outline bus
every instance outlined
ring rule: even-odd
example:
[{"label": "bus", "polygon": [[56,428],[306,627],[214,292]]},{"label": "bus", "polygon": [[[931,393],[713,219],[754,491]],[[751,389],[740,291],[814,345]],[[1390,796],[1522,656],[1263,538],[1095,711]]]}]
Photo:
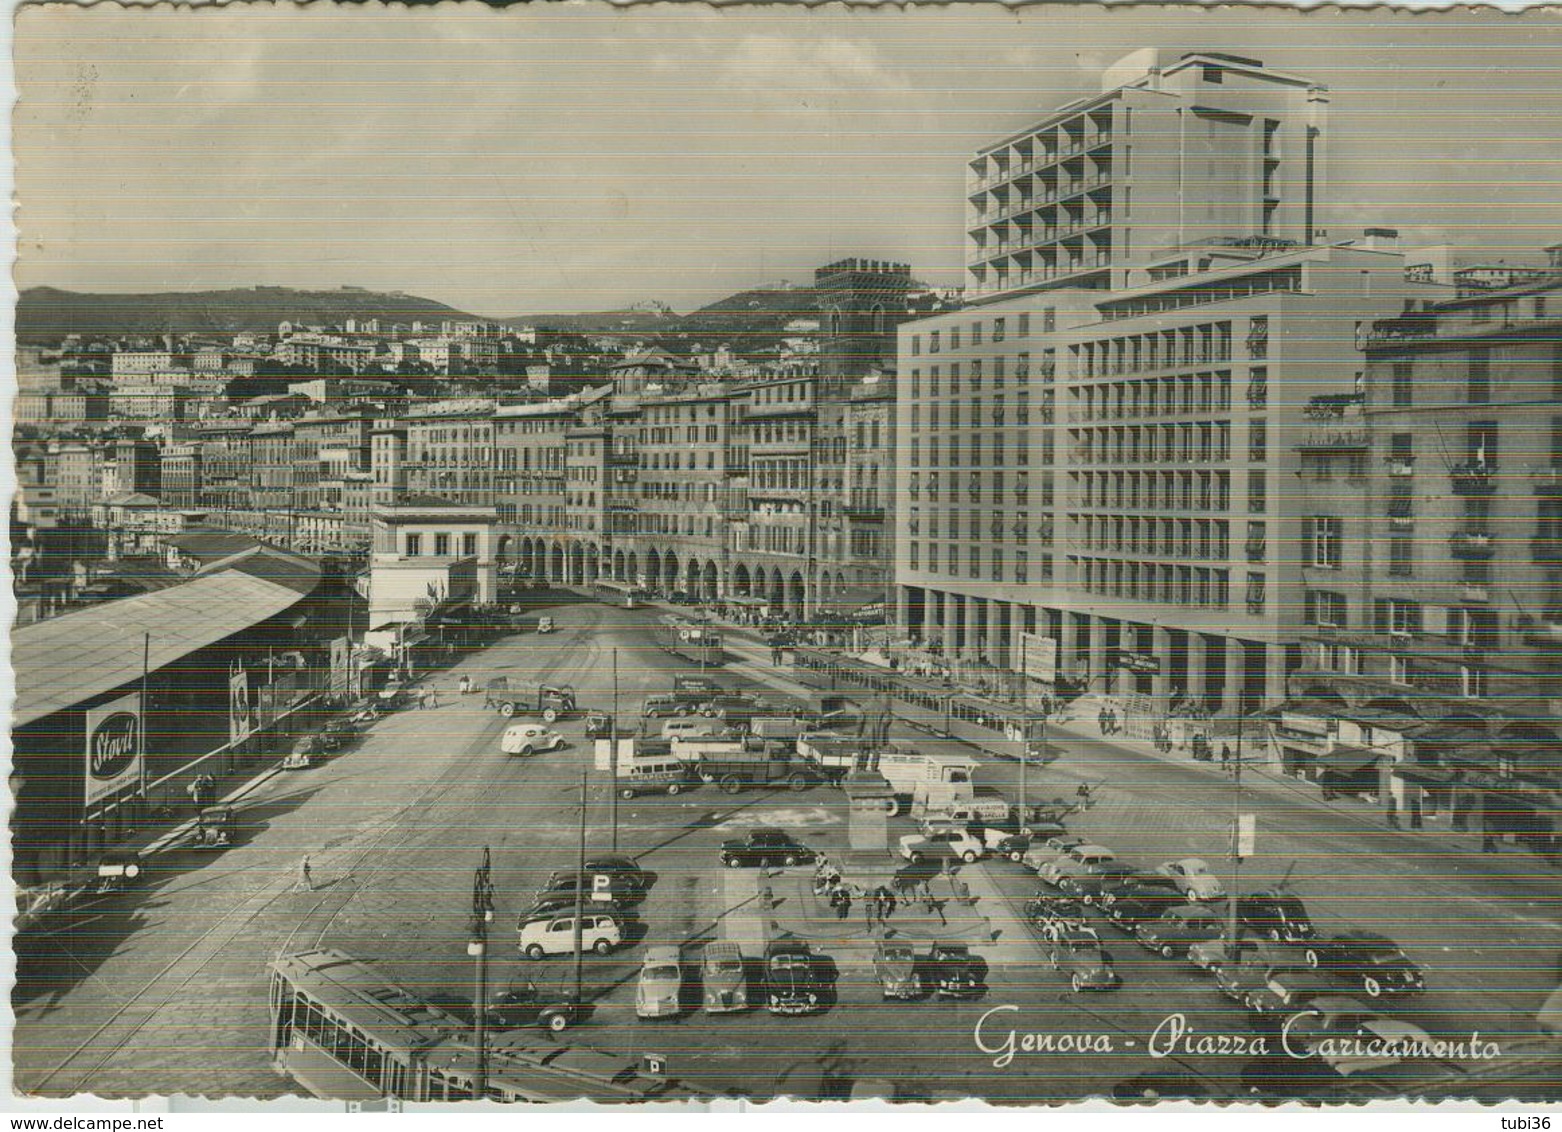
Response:
[{"label": "bus", "polygon": [[[393,1097],[419,1102],[475,1100],[476,1050],[470,1039],[470,1027],[460,1019],[388,981],[374,969],[336,949],[319,949],[284,956],[269,964],[270,1052],[273,1069],[320,1099],[360,1101]],[[486,1099],[510,1103],[552,1103],[584,1098],[599,1102],[706,1099],[714,1095],[663,1077],[645,1074],[631,1061],[581,1047],[555,1045],[541,1035],[513,1031],[496,1033],[489,1049]]]},{"label": "bus", "polygon": [[887,704],[890,714],[911,726],[940,737],[956,739],[999,757],[1017,759],[1020,736],[1026,736],[1026,760],[1031,763],[1052,762],[1059,752],[1045,741],[1044,724],[1022,707],[928,681],[834,652],[802,647],[794,650],[796,679],[807,686],[828,691],[858,691],[859,701],[877,698]]},{"label": "bus", "polygon": [[627,609],[637,609],[645,591],[629,583],[606,580],[598,580],[592,584],[592,594],[595,599],[604,603]]}]

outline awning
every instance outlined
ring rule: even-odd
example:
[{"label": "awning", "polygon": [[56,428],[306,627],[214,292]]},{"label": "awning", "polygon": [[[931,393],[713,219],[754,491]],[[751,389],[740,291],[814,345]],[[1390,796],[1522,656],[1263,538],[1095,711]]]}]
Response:
[{"label": "awning", "polygon": [[1404,762],[1393,766],[1393,774],[1404,781],[1429,786],[1441,786],[1448,785],[1454,781],[1455,773],[1452,769],[1430,764],[1411,762]]},{"label": "awning", "polygon": [[1318,759],[1318,765],[1322,769],[1342,774],[1353,774],[1375,764],[1382,753],[1372,749],[1351,745],[1338,745]]}]

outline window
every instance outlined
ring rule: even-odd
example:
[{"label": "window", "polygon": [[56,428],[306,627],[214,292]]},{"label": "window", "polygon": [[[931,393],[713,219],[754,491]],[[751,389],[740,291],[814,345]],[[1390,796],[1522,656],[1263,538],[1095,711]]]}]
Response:
[{"label": "window", "polygon": [[919,356],[921,353],[921,337],[918,333],[911,336],[911,352],[912,356]]},{"label": "window", "polygon": [[1421,635],[1422,630],[1422,609],[1420,603],[1404,599],[1376,599],[1374,603],[1374,633],[1406,637]]},{"label": "window", "polygon": [[995,343],[1003,341],[1005,337],[1006,318],[995,318],[993,323],[992,340]]},{"label": "window", "polygon": [[416,557],[421,555],[422,538],[420,534],[410,533],[406,535],[406,556],[411,557]]},{"label": "window", "polygon": [[1391,400],[1395,407],[1409,407],[1413,405],[1413,359],[1408,357],[1394,359],[1392,367]]},{"label": "window", "polygon": [[1485,698],[1487,694],[1487,674],[1484,669],[1468,665],[1460,665],[1460,694],[1462,698],[1475,699]]},{"label": "window", "polygon": [[1309,590],[1305,592],[1304,623],[1324,627],[1345,627],[1347,622],[1347,605],[1345,595],[1329,591]]},{"label": "window", "polygon": [[974,346],[983,344],[983,324],[979,321],[971,323],[971,344]]},{"label": "window", "polygon": [[1267,432],[1266,423],[1262,421],[1254,421],[1250,424],[1249,439],[1249,461],[1255,463],[1265,462],[1267,458]]},{"label": "window", "polygon": [[1339,569],[1341,565],[1342,543],[1342,522],[1338,517],[1316,516],[1307,519],[1304,525],[1308,528],[1305,536],[1309,549],[1308,564],[1316,568]]},{"label": "window", "polygon": [[1022,337],[1028,337],[1031,332],[1031,315],[1028,313],[1023,313],[1018,316],[1017,336]]},{"label": "window", "polygon": [[949,332],[949,348],[951,351],[960,349],[961,345],[961,333],[959,327],[952,327]]},{"label": "window", "polygon": [[929,333],[929,353],[934,354],[939,353],[941,349],[941,332],[936,330]]},{"label": "window", "polygon": [[1042,329],[1044,333],[1051,333],[1055,331],[1056,327],[1056,310],[1053,308],[1045,308],[1042,313]]},{"label": "window", "polygon": [[439,557],[445,557],[449,555],[450,551],[450,536],[446,533],[437,533],[434,537],[434,556]]},{"label": "window", "polygon": [[1389,559],[1388,572],[1390,576],[1401,577],[1410,577],[1413,573],[1413,538],[1407,534],[1392,534],[1389,543]]},{"label": "window", "polygon": [[469,532],[462,535],[462,552],[463,556],[470,557],[477,553],[477,534]]},{"label": "window", "polygon": [[1412,683],[1411,675],[1412,671],[1409,659],[1399,655],[1390,655],[1389,660],[1389,671],[1388,678],[1391,683],[1407,686]]}]

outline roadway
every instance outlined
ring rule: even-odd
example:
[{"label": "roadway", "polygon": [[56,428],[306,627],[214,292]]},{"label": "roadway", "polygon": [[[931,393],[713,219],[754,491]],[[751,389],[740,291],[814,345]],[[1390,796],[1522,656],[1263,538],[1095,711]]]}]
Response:
[{"label": "roadway", "polygon": [[[692,670],[654,648],[648,627],[657,613],[579,604],[556,608],[557,634],[512,636],[439,677],[443,706],[386,718],[353,750],[314,770],[275,777],[244,801],[245,834],[232,850],[206,856],[182,849],[146,891],[56,941],[54,954],[24,956],[17,988],[16,1078],[20,1091],[278,1096],[290,1090],[266,1063],[264,963],[279,951],[321,944],[339,947],[436,999],[471,998],[471,962],[465,951],[472,870],[490,847],[497,894],[492,981],[529,977],[546,987],[567,987],[574,967],[568,957],[527,962],[513,948],[515,918],[550,871],[575,863],[581,775],[593,761],[578,720],[562,724],[566,747],[527,759],[498,752],[503,721],[476,697],[453,697],[455,676],[573,683],[584,706],[608,707],[616,684],[626,722],[647,693],[667,689],[670,670]],[[1074,996],[1013,913],[1037,883],[1017,866],[997,861],[967,871],[975,903],[933,909],[902,910],[892,925],[917,941],[950,932],[988,959],[990,992],[980,1003],[883,1003],[871,981],[871,939],[861,916],[837,926],[812,901],[806,869],[771,878],[778,924],[814,940],[839,971],[836,1004],[821,1016],[777,1019],[762,1012],[650,1022],[634,1018],[633,991],[643,943],[700,944],[752,898],[754,879],[729,875],[715,859],[719,843],[755,823],[778,824],[833,856],[846,848],[845,798],[835,788],[725,795],[710,788],[619,803],[618,847],[656,874],[638,940],[608,957],[585,956],[585,984],[596,1013],[571,1039],[625,1054],[665,1053],[676,1076],[756,1096],[846,1089],[854,1078],[890,1081],[903,1095],[972,1092],[1004,1102],[1089,1096],[1134,1073],[1173,1065],[1219,1090],[1242,1065],[1238,1056],[1185,1056],[1175,1063],[1147,1058],[1144,1043],[1159,1021],[1180,1012],[1203,1034],[1251,1035],[1246,1019],[1187,965],[1154,957],[1101,924],[1126,985],[1110,995]],[[1258,787],[1239,804],[1259,812],[1260,854],[1244,872],[1244,889],[1285,876],[1326,930],[1353,924],[1390,934],[1427,968],[1430,986],[1416,1020],[1440,1032],[1522,1033],[1547,984],[1562,933],[1555,884],[1500,874],[1492,862],[1405,852],[1410,842],[1361,820]],[[1198,855],[1220,869],[1234,793],[1228,782],[1094,737],[1067,734],[1061,760],[1030,775],[1033,797],[1071,796],[1079,780],[1096,782],[1099,804],[1073,825],[1139,865]],[[977,1022],[997,1005],[1016,1008],[989,1018],[987,1045],[1010,1031],[1089,1036],[1111,1052],[1017,1054],[1011,1062],[976,1047]],[[590,773],[585,819],[592,851],[613,848],[605,775]],[[987,759],[978,778],[1017,796],[1018,764]],[[317,891],[291,891],[298,858],[311,852]]]}]

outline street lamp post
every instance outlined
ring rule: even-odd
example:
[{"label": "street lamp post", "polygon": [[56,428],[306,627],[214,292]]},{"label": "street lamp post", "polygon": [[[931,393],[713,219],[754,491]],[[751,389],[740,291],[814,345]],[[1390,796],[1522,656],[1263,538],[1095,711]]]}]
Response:
[{"label": "street lamp post", "polygon": [[474,1075],[474,1099],[481,1100],[487,1095],[487,1078],[486,1016],[488,1011],[486,982],[487,968],[486,948],[489,923],[494,919],[494,892],[491,877],[491,856],[489,848],[485,846],[482,863],[475,872],[472,894],[471,930],[467,953],[475,958],[474,1039],[476,1050],[476,1067]]},{"label": "street lamp post", "polygon": [[583,770],[581,775],[578,853],[573,924],[575,1002],[583,1004],[583,923],[585,889],[588,882],[585,873],[588,772]]}]

